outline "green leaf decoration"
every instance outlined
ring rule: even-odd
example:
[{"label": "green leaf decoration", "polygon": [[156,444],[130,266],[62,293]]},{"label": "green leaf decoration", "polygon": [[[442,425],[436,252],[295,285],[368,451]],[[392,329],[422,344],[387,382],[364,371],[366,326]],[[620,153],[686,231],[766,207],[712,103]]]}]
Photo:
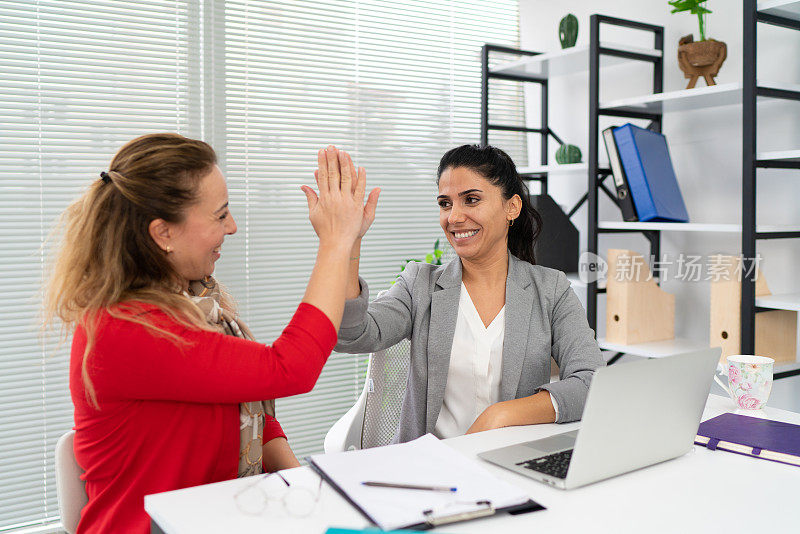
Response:
[{"label": "green leaf decoration", "polygon": [[[436,239],[432,252],[427,254],[424,259],[424,263],[436,265],[442,265],[441,259],[443,256],[444,250],[439,249],[440,239]],[[404,271],[408,263],[415,262],[423,262],[423,260],[415,259],[405,259],[399,274],[398,275]],[[397,277],[395,277],[395,281],[393,281],[390,285],[394,285]]]},{"label": "green leaf decoration", "polygon": [[688,11],[689,13],[698,17],[699,36],[701,41],[706,41],[705,28],[705,23],[704,16],[713,12],[705,7],[706,0],[669,0],[668,4],[674,8],[671,10],[671,14]]}]

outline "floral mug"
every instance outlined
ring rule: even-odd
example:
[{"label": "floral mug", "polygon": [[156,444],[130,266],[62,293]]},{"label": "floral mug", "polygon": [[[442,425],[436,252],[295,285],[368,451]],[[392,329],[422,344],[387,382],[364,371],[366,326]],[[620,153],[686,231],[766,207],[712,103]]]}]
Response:
[{"label": "floral mug", "polygon": [[727,357],[727,366],[722,368],[723,374],[727,374],[728,380],[728,387],[715,375],[714,379],[724,389],[739,408],[750,410],[759,410],[766,404],[771,391],[773,376],[774,359],[766,357],[750,355],[732,355]]}]

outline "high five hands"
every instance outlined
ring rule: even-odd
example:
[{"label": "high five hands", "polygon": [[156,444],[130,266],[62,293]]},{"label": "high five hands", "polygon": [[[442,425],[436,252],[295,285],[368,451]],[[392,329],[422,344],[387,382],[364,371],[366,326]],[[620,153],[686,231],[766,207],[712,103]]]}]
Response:
[{"label": "high five hands", "polygon": [[301,187],[307,198],[310,221],[321,242],[327,240],[343,239],[351,243],[363,237],[374,220],[380,189],[375,187],[369,194],[365,204],[366,170],[360,166],[357,171],[348,153],[331,145],[318,151],[318,168],[314,173],[319,195],[307,185]]}]

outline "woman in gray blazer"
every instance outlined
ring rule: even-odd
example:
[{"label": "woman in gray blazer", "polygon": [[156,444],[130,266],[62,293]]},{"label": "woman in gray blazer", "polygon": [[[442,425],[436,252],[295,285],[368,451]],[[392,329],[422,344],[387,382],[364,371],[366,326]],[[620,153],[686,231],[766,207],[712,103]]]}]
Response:
[{"label": "woman in gray blazer", "polygon": [[[367,283],[358,276],[359,240],[352,253],[348,294],[336,351],[359,354],[385,349],[408,337],[411,341],[409,377],[395,441],[404,442],[431,432],[443,437],[507,426],[553,422],[568,422],[580,419],[594,370],[604,365],[593,331],[589,328],[584,311],[563,272],[535,265],[533,250],[542,220],[529,201],[527,189],[509,156],[497,148],[465,145],[446,152],[438,168],[440,223],[458,258],[442,266],[411,262],[388,291],[369,304]],[[559,366],[559,380],[550,384],[551,356]]]}]

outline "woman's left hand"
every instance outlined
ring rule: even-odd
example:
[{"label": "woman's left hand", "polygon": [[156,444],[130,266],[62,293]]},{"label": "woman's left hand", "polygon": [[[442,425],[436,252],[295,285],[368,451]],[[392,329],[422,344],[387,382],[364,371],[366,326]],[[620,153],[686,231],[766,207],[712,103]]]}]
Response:
[{"label": "woman's left hand", "polygon": [[548,391],[544,390],[538,392],[531,396],[499,402],[491,405],[478,417],[466,433],[472,433],[510,426],[549,423],[555,422],[556,418],[555,410]]},{"label": "woman's left hand", "polygon": [[[356,168],[350,156],[346,151],[338,151],[339,164],[343,173],[347,173],[351,176],[352,192],[355,193],[358,183],[366,181],[366,170],[362,167]],[[380,193],[380,188],[374,188],[369,194],[363,209],[362,222],[358,237],[359,240],[364,236],[374,220],[378,200]],[[319,168],[315,172],[315,178],[318,178]]]},{"label": "woman's left hand", "polygon": [[480,416],[475,421],[467,431],[466,434],[469,434],[509,426],[507,415],[508,410],[503,402],[498,402],[486,408]]}]

